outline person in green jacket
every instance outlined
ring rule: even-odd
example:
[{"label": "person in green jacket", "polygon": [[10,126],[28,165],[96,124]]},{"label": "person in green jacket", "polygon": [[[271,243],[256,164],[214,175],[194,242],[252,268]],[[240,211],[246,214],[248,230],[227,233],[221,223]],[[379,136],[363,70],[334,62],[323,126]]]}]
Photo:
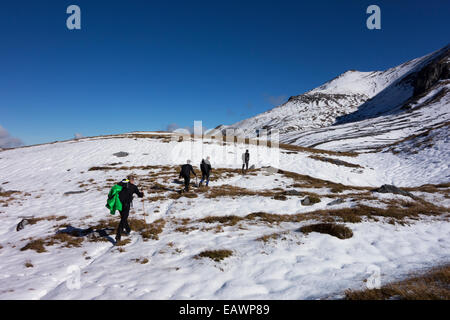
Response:
[{"label": "person in green jacket", "polygon": [[130,175],[125,179],[124,179],[113,187],[110,191],[108,198],[108,202],[107,206],[113,215],[117,209],[120,213],[121,219],[117,229],[116,239],[115,237],[116,242],[120,242],[122,231],[127,235],[132,231],[128,223],[128,218],[131,205],[133,198],[133,194],[137,194],[140,199],[144,196],[143,192],[140,192],[136,185],[134,183],[136,178],[132,175]]}]

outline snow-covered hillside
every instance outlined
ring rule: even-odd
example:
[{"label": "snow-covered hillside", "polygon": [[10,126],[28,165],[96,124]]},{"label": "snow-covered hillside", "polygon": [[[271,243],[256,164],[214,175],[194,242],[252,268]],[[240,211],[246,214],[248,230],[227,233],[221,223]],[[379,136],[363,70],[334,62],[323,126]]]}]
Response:
[{"label": "snow-covered hillside", "polygon": [[[266,129],[279,129],[282,142],[304,146],[313,146],[317,145],[321,148],[341,148],[358,150],[367,148],[366,141],[373,146],[378,146],[387,142],[396,141],[421,130],[426,130],[437,124],[449,121],[448,89],[450,72],[449,61],[450,45],[442,49],[420,58],[415,59],[385,71],[366,72],[348,71],[334,79],[315,89],[298,96],[292,97],[285,103],[273,109],[230,126],[221,126],[216,129],[223,131],[228,128],[238,128],[244,130],[251,137],[257,135],[257,130]],[[372,143],[378,140],[378,144]]]},{"label": "snow-covered hillside", "polygon": [[[0,299],[309,299],[342,297],[345,289],[362,289],[375,268],[380,268],[382,283],[402,278],[410,272],[449,262],[450,245],[448,152],[444,154],[448,138],[442,126],[428,138],[420,136],[398,143],[392,151],[354,155],[310,149],[280,148],[278,172],[265,167],[274,165],[269,148],[209,141],[172,142],[170,133],[138,133],[91,138],[0,151]],[[145,194],[145,217],[141,200],[136,198],[130,217],[133,231],[120,246],[113,246],[111,242],[119,219],[104,208],[109,187],[131,172],[138,175],[138,185]],[[192,192],[179,195],[178,168],[189,157],[197,167],[202,157],[212,155],[213,174],[209,188],[192,188]],[[299,229],[319,222],[344,224],[354,234],[346,239],[315,232],[305,233]],[[386,183],[404,187],[412,196],[370,191]],[[250,163],[256,167],[244,176],[240,172],[240,154],[248,148],[251,154]],[[226,250],[230,256],[215,260],[208,258],[208,250]],[[433,145],[428,154],[414,151],[418,143]],[[30,223],[17,232],[16,225],[24,219]]]}]

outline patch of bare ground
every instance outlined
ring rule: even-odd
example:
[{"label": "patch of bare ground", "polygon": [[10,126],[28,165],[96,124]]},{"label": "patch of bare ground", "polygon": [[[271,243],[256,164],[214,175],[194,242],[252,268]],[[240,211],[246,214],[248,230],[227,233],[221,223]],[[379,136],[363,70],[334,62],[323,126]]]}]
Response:
[{"label": "patch of bare ground", "polygon": [[425,184],[421,186],[417,187],[409,187],[401,188],[404,190],[410,192],[421,192],[435,194],[433,193],[438,193],[443,194],[446,198],[450,198],[450,183],[444,183],[440,184]]},{"label": "patch of bare ground", "polygon": [[2,205],[2,207],[7,207],[15,202],[20,204],[20,201],[24,200],[24,197],[28,197],[32,195],[30,193],[14,190],[7,190],[5,191],[1,191],[0,194],[0,205]]},{"label": "patch of bare ground", "polygon": [[[399,224],[403,225],[410,222],[406,219],[417,220],[422,216],[444,217],[450,210],[424,201],[407,201],[394,199],[384,203],[388,206],[382,208],[359,204],[354,207],[335,209],[327,209],[317,210],[305,213],[291,214],[280,214],[260,212],[251,213],[245,216],[228,215],[224,216],[209,216],[193,221],[189,220],[183,222],[174,220],[175,224],[181,225],[174,231],[188,233],[195,230],[204,231],[216,230],[219,227],[224,227],[249,224],[257,225],[262,224],[269,226],[276,226],[282,223],[297,223],[305,221],[314,221],[322,223],[360,223],[365,219],[377,222],[381,219],[392,224]],[[216,224],[215,228],[202,228],[198,223]]]},{"label": "patch of bare ground", "polygon": [[148,263],[149,261],[149,259],[147,258],[142,257],[140,258],[133,259],[130,261],[133,261],[137,263],[144,264]]},{"label": "patch of bare ground", "polygon": [[369,289],[357,291],[351,290],[347,290],[345,293],[345,299],[350,300],[450,300],[450,265],[439,266],[423,274],[413,274],[405,280],[395,282],[387,284],[378,289]]},{"label": "patch of bare ground", "polygon": [[118,171],[130,171],[130,172],[134,170],[147,170],[156,171],[156,170],[167,173],[169,171],[176,171],[175,167],[169,166],[151,165],[148,165],[144,166],[123,166],[119,167],[107,166],[96,166],[92,167],[87,171],[107,171],[111,170]]},{"label": "patch of bare ground", "polygon": [[412,153],[416,153],[420,148],[429,147],[434,145],[433,139],[429,137],[430,133],[434,130],[442,127],[446,127],[450,126],[450,122],[448,121],[435,126],[430,128],[421,133],[411,135],[397,141],[391,144],[378,147],[374,152],[379,152],[386,148],[385,152],[391,152],[396,154],[401,152],[396,148],[404,142],[418,140],[413,146],[405,146],[404,148],[406,152]]},{"label": "patch of bare ground", "polygon": [[370,187],[358,186],[349,186],[342,184],[320,179],[312,177],[308,175],[304,175],[297,173],[279,169],[278,172],[286,177],[291,179],[296,182],[291,187],[312,188],[330,188],[332,192],[336,193],[345,191],[350,190],[361,191],[370,191],[371,189]]},{"label": "patch of bare ground", "polygon": [[80,247],[84,239],[81,237],[75,237],[71,235],[64,233],[58,233],[44,238],[34,239],[30,238],[28,243],[19,250],[23,251],[28,250],[33,250],[39,253],[47,252],[46,246],[60,245],[61,248],[67,248]]},{"label": "patch of bare ground", "polygon": [[274,233],[268,234],[262,236],[255,239],[257,241],[261,241],[266,243],[270,241],[271,240],[281,239],[279,238],[283,239],[281,240],[286,239],[283,235],[287,232],[278,232]]},{"label": "patch of bare ground", "polygon": [[306,234],[313,232],[328,234],[332,236],[334,236],[340,239],[347,239],[352,237],[353,233],[351,229],[344,225],[332,223],[316,223],[318,224],[307,225],[300,228],[299,231],[300,231]]},{"label": "patch of bare ground", "polygon": [[[120,239],[122,240],[117,243],[116,242],[116,246],[121,247],[126,245],[130,243],[131,243],[131,239],[127,238],[128,239]],[[122,251],[118,250],[121,252],[124,252]]]},{"label": "patch of bare ground", "polygon": [[313,155],[311,155],[308,157],[319,161],[331,163],[338,166],[343,166],[351,168],[360,168],[362,169],[363,167],[357,164],[350,163],[339,159],[335,159],[321,156]]},{"label": "patch of bare ground", "polygon": [[233,255],[233,251],[225,249],[220,249],[222,250],[206,250],[201,252],[193,258],[197,259],[204,258],[209,258],[217,262],[219,262],[226,258],[231,256]]},{"label": "patch of bare ground", "polygon": [[142,238],[143,236],[144,241],[150,240],[159,240],[159,235],[163,232],[166,221],[163,219],[158,219],[151,223],[147,228],[142,231],[141,232]]}]

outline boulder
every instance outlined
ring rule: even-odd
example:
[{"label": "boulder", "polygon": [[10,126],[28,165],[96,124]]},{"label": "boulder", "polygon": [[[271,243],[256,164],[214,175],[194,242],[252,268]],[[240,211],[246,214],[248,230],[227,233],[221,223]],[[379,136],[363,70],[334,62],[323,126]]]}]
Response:
[{"label": "boulder", "polygon": [[284,192],[285,195],[292,196],[302,196],[302,193],[296,190],[288,190]]},{"label": "boulder", "polygon": [[319,203],[320,201],[320,199],[316,197],[312,196],[306,196],[302,201],[301,199],[301,204],[304,205],[312,205],[316,203]]},{"label": "boulder", "polygon": [[22,219],[18,224],[16,228],[16,231],[19,231],[23,229],[26,225],[30,224],[30,221],[27,219]]},{"label": "boulder", "polygon": [[126,157],[130,154],[126,152],[121,152],[123,151],[112,154],[117,157]]},{"label": "boulder", "polygon": [[345,200],[341,198],[337,198],[339,199],[336,199],[327,204],[328,206],[337,205],[345,202]]},{"label": "boulder", "polygon": [[389,193],[398,194],[409,197],[414,198],[414,195],[397,187],[393,185],[389,185],[385,184],[386,185],[383,185],[379,188],[372,190],[372,192],[385,193]]}]

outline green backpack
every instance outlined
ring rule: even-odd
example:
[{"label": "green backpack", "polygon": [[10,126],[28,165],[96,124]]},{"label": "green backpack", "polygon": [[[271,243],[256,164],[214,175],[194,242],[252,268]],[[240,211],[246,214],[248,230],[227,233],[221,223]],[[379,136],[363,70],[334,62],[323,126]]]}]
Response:
[{"label": "green backpack", "polygon": [[109,192],[107,201],[106,206],[110,211],[110,215],[115,215],[116,210],[121,211],[122,211],[122,203],[121,203],[119,198],[119,194],[122,189],[122,186],[116,184],[111,188]]}]

